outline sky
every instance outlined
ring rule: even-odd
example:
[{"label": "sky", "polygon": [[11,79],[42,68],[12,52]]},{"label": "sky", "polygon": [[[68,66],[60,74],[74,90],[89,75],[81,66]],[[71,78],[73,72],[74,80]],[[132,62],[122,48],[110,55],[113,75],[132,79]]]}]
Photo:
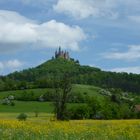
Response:
[{"label": "sky", "polygon": [[69,51],[71,57],[79,60],[81,65],[88,65],[109,71],[135,73],[140,74],[140,0],[70,0],[4,0],[0,0],[0,75],[5,75],[12,72],[34,67],[48,60],[53,56],[56,49],[60,46],[65,50]]}]

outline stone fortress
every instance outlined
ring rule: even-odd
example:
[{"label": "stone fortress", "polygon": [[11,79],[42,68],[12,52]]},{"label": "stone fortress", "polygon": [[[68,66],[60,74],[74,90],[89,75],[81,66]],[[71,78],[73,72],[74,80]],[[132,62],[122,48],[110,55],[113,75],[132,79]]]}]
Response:
[{"label": "stone fortress", "polygon": [[70,60],[69,52],[61,50],[61,47],[59,47],[58,51],[55,52],[55,58],[63,58],[67,60]]}]

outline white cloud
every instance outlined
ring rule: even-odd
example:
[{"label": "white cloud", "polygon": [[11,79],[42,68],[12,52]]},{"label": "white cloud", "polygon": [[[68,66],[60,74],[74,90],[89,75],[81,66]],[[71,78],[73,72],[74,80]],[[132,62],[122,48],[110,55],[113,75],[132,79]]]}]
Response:
[{"label": "white cloud", "polygon": [[122,72],[133,73],[140,74],[140,66],[137,66],[133,67],[129,67],[117,68],[111,69],[111,71],[116,72]]},{"label": "white cloud", "polygon": [[33,22],[33,20],[31,20],[23,16],[16,12],[12,11],[4,10],[0,10],[0,22],[3,23],[7,22],[20,24],[23,25],[21,24],[26,24],[28,22]]},{"label": "white cloud", "polygon": [[140,45],[132,45],[130,46],[129,46],[127,51],[123,52],[113,51],[115,52],[104,53],[103,56],[104,58],[111,59],[125,60],[129,61],[136,60],[140,59]]},{"label": "white cloud", "polygon": [[140,7],[139,9],[140,1],[138,0],[58,0],[57,4],[54,5],[53,8],[56,12],[61,13],[63,13],[67,15],[70,15],[77,19],[81,19],[86,18],[91,16],[96,17],[103,17],[107,18],[114,19],[118,18],[122,16],[124,20],[124,17],[128,17],[134,15],[135,15],[140,12]]},{"label": "white cloud", "polygon": [[72,16],[78,19],[86,18],[90,16],[99,17],[105,16],[111,18],[117,18],[118,16],[118,12],[116,11],[115,13],[113,10],[114,7],[116,7],[116,2],[115,2],[111,0],[58,0],[57,4],[53,6],[54,10],[60,13],[64,13]]},{"label": "white cloud", "polygon": [[24,63],[16,59],[13,60],[3,61],[0,62],[0,72],[3,76],[3,73],[5,75],[7,73],[16,71],[22,69],[22,67],[24,64]]},{"label": "white cloud", "polygon": [[18,68],[22,66],[23,64],[23,63],[16,59],[14,60],[10,60],[4,63],[4,66],[8,68],[13,68],[11,69],[15,68]]},{"label": "white cloud", "polygon": [[54,5],[54,10],[57,10],[55,11],[62,13],[60,12],[64,13],[63,12],[67,14],[71,15],[77,18],[85,18],[94,14],[96,15],[98,13],[98,9],[94,9],[91,4],[92,3],[91,0],[90,1],[88,0],[89,1],[81,0],[58,0],[58,1],[57,5]]},{"label": "white cloud", "polygon": [[24,46],[26,43],[26,45],[33,44],[34,46],[37,45],[41,47],[50,47],[50,48],[54,47],[58,47],[58,45],[60,45],[65,48],[67,48],[73,50],[78,50],[79,48],[79,43],[86,38],[86,36],[82,29],[78,26],[70,26],[60,22],[53,20],[43,23],[40,24],[25,17],[15,12],[9,11],[0,10],[0,28],[1,26],[0,30],[0,50],[3,51],[8,51],[9,48],[13,50]]},{"label": "white cloud", "polygon": [[76,26],[71,27],[66,25],[63,23],[59,23],[54,20],[52,20],[48,22],[43,24],[36,28],[40,36],[39,35],[39,40],[46,45],[47,44],[49,45],[47,46],[53,47],[57,47],[58,43],[59,44],[63,47],[66,48],[70,48],[72,50],[78,50],[79,46],[78,45],[79,42],[86,38],[86,36],[80,27]]},{"label": "white cloud", "polygon": [[7,69],[12,69],[21,68],[19,67],[23,66],[23,62],[20,61],[16,59],[12,60],[11,60],[0,62],[0,67],[1,71],[3,69],[9,68]]}]

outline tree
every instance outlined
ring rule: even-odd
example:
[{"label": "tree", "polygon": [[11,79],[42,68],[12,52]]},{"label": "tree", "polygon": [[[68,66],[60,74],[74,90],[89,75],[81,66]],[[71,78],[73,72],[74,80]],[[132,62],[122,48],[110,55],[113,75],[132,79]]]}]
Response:
[{"label": "tree", "polygon": [[90,115],[90,109],[88,105],[87,104],[84,104],[80,105],[74,106],[69,109],[69,115],[70,119],[89,119]]},{"label": "tree", "polygon": [[92,97],[88,98],[88,99],[87,103],[90,108],[91,112],[90,110],[90,118],[96,118],[99,113],[101,109],[101,104],[100,100],[94,97],[90,98]]},{"label": "tree", "polygon": [[71,74],[69,73],[66,73],[62,74],[57,74],[59,75],[58,77],[54,77],[53,82],[54,80],[53,84],[55,96],[54,95],[55,99],[54,103],[56,118],[59,120],[63,120],[67,119],[67,106],[66,106],[72,89],[71,78]]},{"label": "tree", "polygon": [[27,115],[24,113],[22,113],[18,115],[17,118],[19,121],[25,121],[27,119]]}]

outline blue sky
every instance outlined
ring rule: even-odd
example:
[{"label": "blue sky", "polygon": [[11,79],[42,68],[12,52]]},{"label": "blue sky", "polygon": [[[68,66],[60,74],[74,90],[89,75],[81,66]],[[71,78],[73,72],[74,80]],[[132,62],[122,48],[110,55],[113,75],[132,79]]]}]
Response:
[{"label": "blue sky", "polygon": [[123,72],[121,71],[136,73],[140,74],[140,5],[140,1],[138,0],[75,0],[4,0],[0,0],[0,75],[7,74],[14,71],[36,66],[41,63],[51,58],[58,46],[60,46],[64,49],[68,50],[73,58],[78,59],[82,65],[88,65],[98,67],[104,70],[110,71]]}]

